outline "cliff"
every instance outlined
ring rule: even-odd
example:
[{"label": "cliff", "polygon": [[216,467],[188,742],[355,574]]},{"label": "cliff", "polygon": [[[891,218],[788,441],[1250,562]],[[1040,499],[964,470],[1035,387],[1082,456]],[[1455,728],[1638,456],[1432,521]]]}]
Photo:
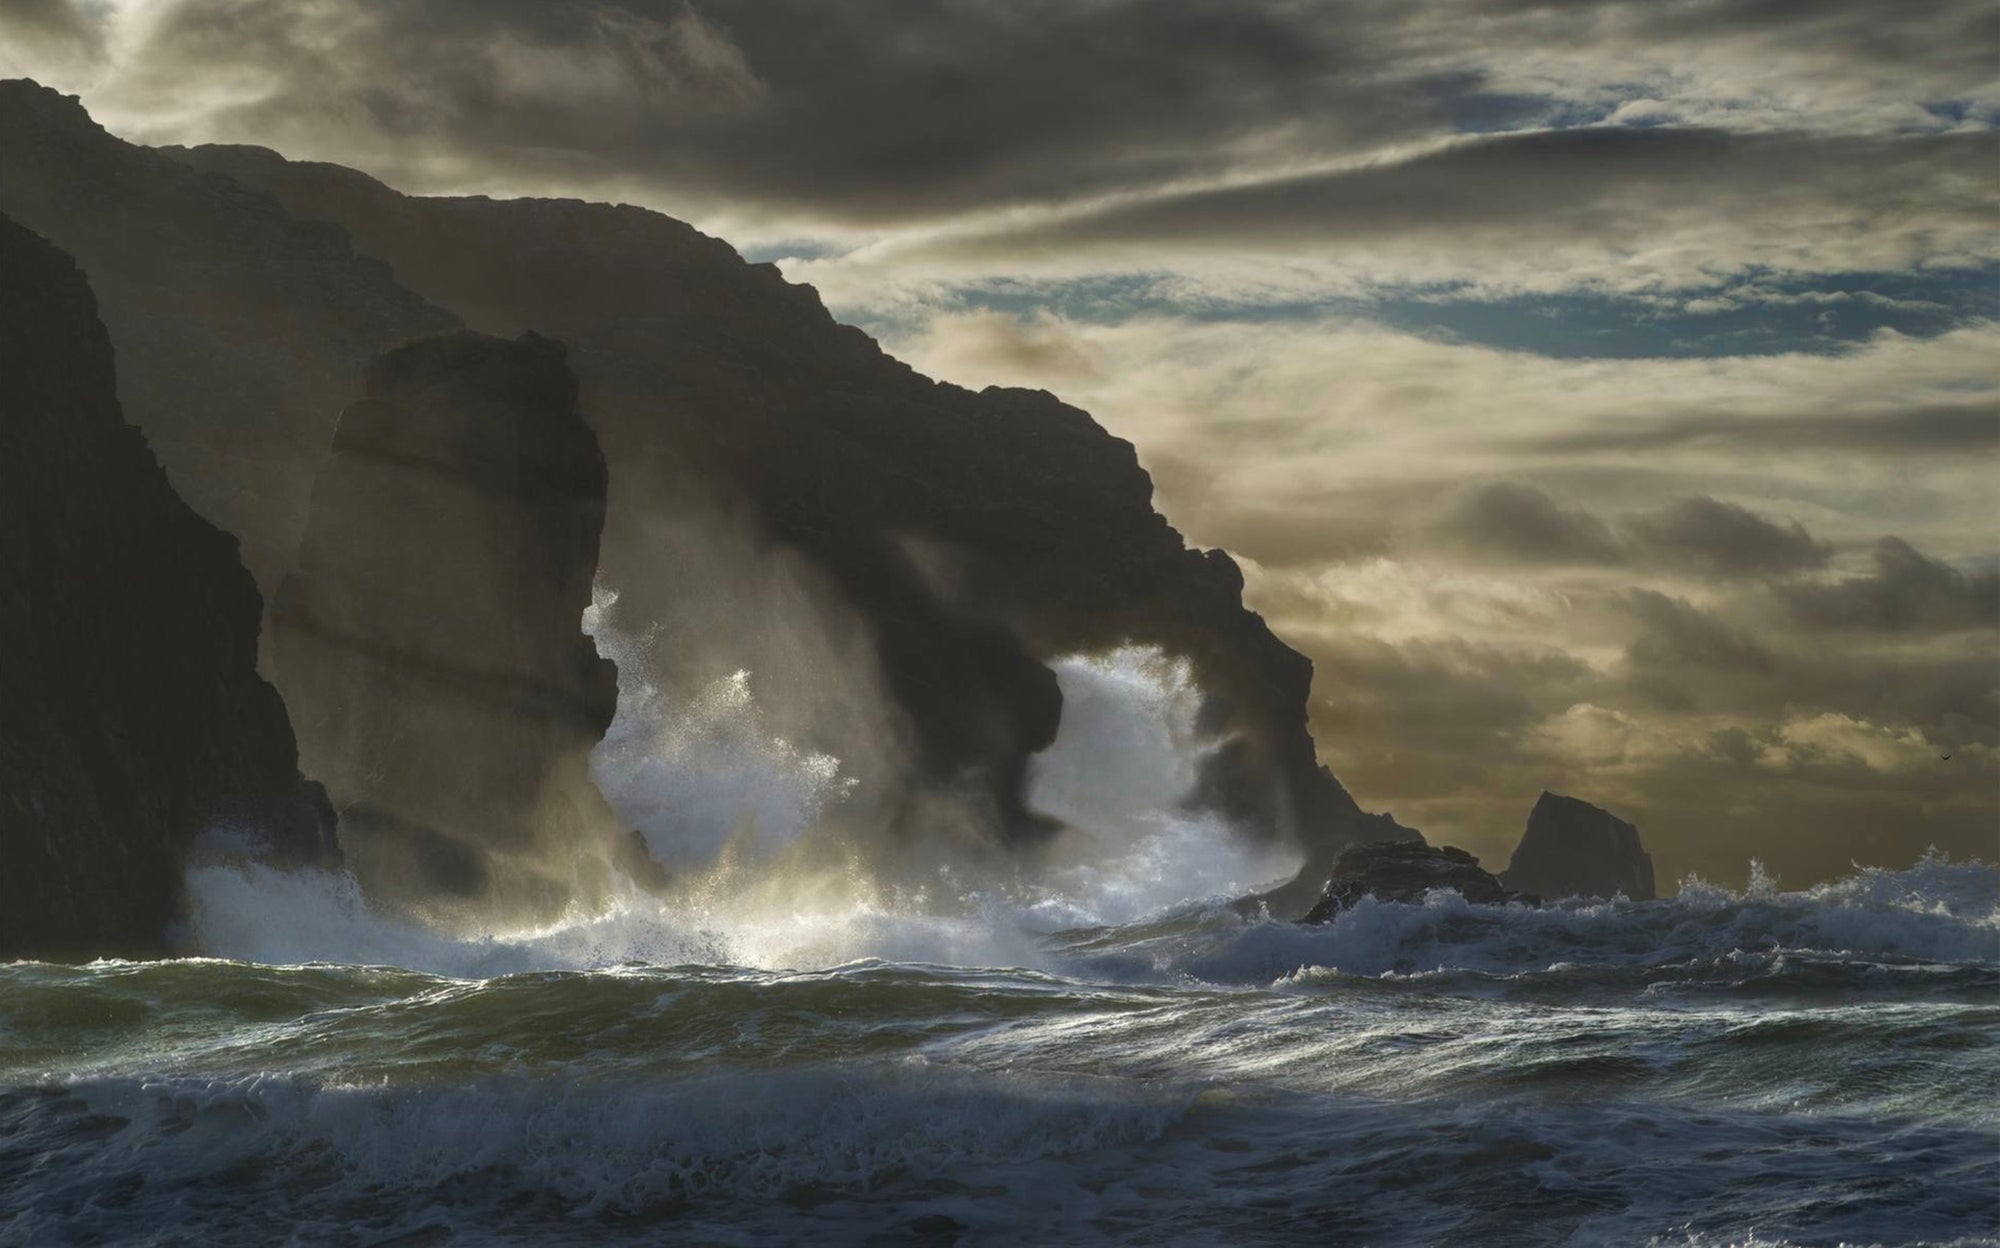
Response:
[{"label": "cliff", "polygon": [[253,836],[279,861],[320,861],[332,858],[332,815],[317,787],[301,782],[285,707],[255,670],[261,600],[231,538],[199,517],[174,493],[143,436],[121,416],[112,347],[83,274],[66,254],[12,221],[0,216],[0,951],[0,957],[143,956],[165,952],[181,898],[184,861],[199,835],[219,822]]},{"label": "cliff", "polygon": [[26,81],[0,81],[0,210],[73,255],[89,276],[119,362],[118,394],[127,418],[145,432],[176,490],[202,516],[238,538],[246,562],[267,600],[291,565],[308,494],[341,406],[369,359],[410,336],[456,327],[456,319],[398,285],[382,262],[357,255],[339,230],[296,220],[269,196],[112,136],[94,123],[76,100]]},{"label": "cliff", "polygon": [[1643,848],[1636,827],[1589,803],[1544,791],[1533,808],[1524,833],[1501,880],[1508,888],[1533,893],[1552,900],[1569,896],[1604,897],[1622,894],[1634,901],[1652,901],[1656,895],[1652,860]]},{"label": "cliff", "polygon": [[1409,832],[1365,815],[1315,757],[1305,718],[1312,668],[1241,604],[1242,577],[1225,553],[1190,549],[1151,505],[1151,483],[1130,446],[1047,393],[992,388],[978,394],[923,378],[826,313],[814,294],[679,222],[635,208],[567,202],[411,198],[338,166],[291,162],[263,149],[207,147],[175,154],[269,191],[302,219],[334,221],[413,289],[491,333],[534,329],[566,339],[614,473],[602,571],[640,619],[675,619],[679,598],[701,591],[656,537],[671,508],[703,496],[748,519],[758,540],[802,557],[870,627],[883,679],[914,729],[919,773],[938,781],[972,775],[1019,835],[1034,836],[1033,821],[1020,819],[1019,779],[1026,757],[1052,739],[1061,704],[1042,660],[1061,653],[1151,643],[1192,659],[1211,698],[1207,725],[1236,742],[1218,753],[1203,790],[1247,827],[1295,839],[1324,861],[1351,839]]},{"label": "cliff", "polygon": [[975,393],[921,377],[827,314],[814,293],[683,224],[641,209],[569,202],[406,198],[354,172],[238,147],[153,153],[105,135],[72,100],[27,83],[0,84],[0,200],[75,249],[98,279],[113,340],[134,363],[124,391],[130,416],[159,442],[167,469],[199,510],[239,535],[268,595],[291,568],[305,523],[305,498],[331,443],[338,405],[372,356],[412,336],[464,325],[507,337],[531,330],[564,340],[612,476],[599,573],[620,596],[616,617],[643,632],[649,673],[662,688],[693,690],[740,667],[754,672],[758,699],[794,745],[841,756],[875,803],[869,817],[928,836],[943,795],[1001,843],[1034,845],[1048,828],[1023,795],[1026,760],[1052,740],[1062,709],[1049,658],[1140,643],[1188,657],[1210,698],[1203,724],[1230,743],[1213,754],[1199,796],[1252,835],[1295,842],[1310,859],[1285,904],[1303,910],[1342,845],[1409,832],[1363,811],[1316,759],[1305,716],[1312,668],[1241,604],[1241,575],[1224,553],[1191,549],[1151,506],[1151,483],[1130,446],[1047,393],[996,389]]},{"label": "cliff", "polygon": [[326,784],[341,812],[347,860],[371,896],[417,906],[452,898],[551,918],[573,894],[605,891],[614,867],[634,873],[644,857],[610,812],[588,775],[588,757],[616,711],[616,671],[579,629],[592,594],[607,477],[597,442],[578,411],[576,386],[560,345],[531,335],[513,343],[463,331],[414,342],[383,355],[368,371],[363,397],[346,408],[314,491],[298,560],[273,609],[272,651],[308,769]]}]

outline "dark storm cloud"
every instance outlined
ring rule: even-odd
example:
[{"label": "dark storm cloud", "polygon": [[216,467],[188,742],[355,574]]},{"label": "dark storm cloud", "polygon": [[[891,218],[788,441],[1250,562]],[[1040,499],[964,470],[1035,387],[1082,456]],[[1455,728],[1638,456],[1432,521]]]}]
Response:
[{"label": "dark storm cloud", "polygon": [[1572,566],[1609,565],[1685,572],[1712,578],[1778,576],[1823,566],[1831,550],[1796,521],[1775,522],[1744,507],[1701,495],[1685,497],[1656,510],[1626,514],[1608,521],[1586,509],[1564,506],[1543,489],[1519,482],[1496,482],[1466,493],[1430,531],[1430,536],[1460,550],[1526,565]]},{"label": "dark storm cloud", "polygon": [[1009,203],[1048,202],[1223,171],[1278,129],[1309,148],[1374,139],[1444,122],[1453,81],[1407,80],[1387,94],[1310,7],[1203,0],[1156,3],[807,3],[550,3],[545,0],[443,0],[354,11],[229,0],[182,0],[157,33],[146,57],[180,72],[247,64],[282,84],[262,100],[220,108],[215,126],[239,135],[324,130],[331,142],[393,150],[412,137],[505,174],[617,175],[698,199],[719,196],[811,209],[836,220],[915,219]]},{"label": "dark storm cloud", "polygon": [[1620,562],[1625,552],[1604,521],[1585,510],[1563,507],[1544,491],[1520,482],[1497,482],[1477,488],[1462,498],[1435,530],[1447,542],[1469,551],[1526,563],[1580,564]]},{"label": "dark storm cloud", "polygon": [[[1722,621],[1679,598],[1651,590],[1628,590],[1624,602],[1641,629],[1626,651],[1626,661],[1636,673],[1666,682],[1672,690],[1694,672],[1717,672],[1737,676],[1760,676],[1772,673],[1778,665],[1772,650],[1745,631]],[[1672,696],[1677,702],[1681,696],[1677,689]]]},{"label": "dark storm cloud", "polygon": [[102,50],[102,27],[69,0],[5,0],[0,5],[0,36],[48,46],[50,51],[94,55]]},{"label": "dark storm cloud", "polygon": [[1974,574],[1922,554],[1908,543],[1894,536],[1881,539],[1873,550],[1874,572],[1824,585],[1790,585],[1778,590],[1797,623],[1822,629],[1858,628],[1902,632],[1951,630],[2000,627],[2000,571],[1991,568]]},{"label": "dark storm cloud", "polygon": [[1823,566],[1830,548],[1815,539],[1795,520],[1780,524],[1767,519],[1745,508],[1704,496],[1685,498],[1660,510],[1625,518],[1622,527],[1632,545],[1660,563],[1683,566],[1722,577],[1788,573]]},{"label": "dark storm cloud", "polygon": [[1874,414],[1762,416],[1727,412],[1704,412],[1618,422],[1612,426],[1539,438],[1534,444],[1538,449],[1559,453],[1635,452],[1694,446],[1733,450],[1775,451],[1826,450],[1955,455],[2000,450],[2000,406],[1989,401],[1915,406]]},{"label": "dark storm cloud", "polygon": [[[1101,239],[1139,243],[1219,236],[1276,243],[1398,228],[1451,229],[1475,222],[1555,219],[1572,226],[1629,204],[1723,194],[1870,193],[1871,205],[1942,192],[1939,167],[1991,155],[1975,138],[1833,139],[1701,129],[1513,135],[1387,167],[1273,181],[1271,172],[1451,134],[1479,116],[1523,126],[1561,124],[1580,107],[1502,83],[1515,62],[1559,53],[1580,60],[1542,88],[1557,91],[1579,74],[1601,113],[1631,86],[1632,57],[1659,59],[1673,40],[1711,49],[1768,40],[1784,56],[1820,55],[1809,80],[1878,93],[1885,72],[1924,99],[1950,100],[1987,82],[1988,6],[1980,0],[1903,5],[1892,23],[1846,2],[1776,11],[1758,0],[1552,4],[1475,0],[1420,6],[1381,0],[1005,0],[428,0],[420,4],[274,4],[256,0],[165,0],[127,75],[131,108],[185,115],[196,87],[220,88],[192,122],[211,137],[292,145],[301,154],[358,161],[403,182],[595,181],[645,189],[664,206],[733,203],[856,225],[944,219],[1011,205],[1076,205],[1107,194],[1143,197],[1015,240],[1028,247]],[[1179,193],[1188,182],[1261,176],[1255,187]],[[69,13],[59,0],[28,0],[28,12]]]}]

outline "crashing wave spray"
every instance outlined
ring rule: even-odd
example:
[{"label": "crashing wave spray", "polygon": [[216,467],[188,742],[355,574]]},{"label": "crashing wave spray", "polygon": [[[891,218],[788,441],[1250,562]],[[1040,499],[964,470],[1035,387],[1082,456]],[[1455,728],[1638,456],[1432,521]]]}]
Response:
[{"label": "crashing wave spray", "polygon": [[887,839],[857,835],[850,798],[856,783],[839,758],[796,745],[767,722],[755,672],[737,671],[677,703],[643,664],[644,639],[623,634],[614,623],[615,594],[600,589],[585,625],[620,668],[619,713],[593,759],[594,776],[621,818],[641,832],[651,853],[677,875],[665,898],[632,889],[604,907],[576,908],[552,923],[454,938],[374,913],[350,878],[322,873],[282,874],[262,867],[208,863],[190,871],[196,943],[205,951],[264,961],[363,960],[475,975],[532,967],[706,961],[769,966],[828,966],[862,957],[961,964],[1049,965],[1042,937],[1059,929],[1130,922],[1183,903],[1238,893],[1283,876],[1295,864],[1236,839],[1219,817],[1184,809],[1212,743],[1195,728],[1200,695],[1187,665],[1148,647],[1066,658],[1053,664],[1067,700],[1062,731],[1031,768],[1031,801],[1065,828],[1034,862],[948,861],[917,882],[881,859]]}]

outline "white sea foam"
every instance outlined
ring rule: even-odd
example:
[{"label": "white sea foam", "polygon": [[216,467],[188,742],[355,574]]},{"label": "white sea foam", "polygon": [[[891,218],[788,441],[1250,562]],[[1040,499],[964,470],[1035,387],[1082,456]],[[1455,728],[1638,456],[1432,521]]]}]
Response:
[{"label": "white sea foam", "polygon": [[1062,929],[1133,922],[1193,902],[1241,894],[1288,874],[1294,864],[1283,850],[1245,844],[1217,817],[1183,809],[1209,743],[1194,731],[1199,696],[1186,667],[1153,650],[1131,649],[1056,663],[1067,706],[1058,739],[1031,768],[1030,801],[1066,827],[1030,869],[987,880],[954,863],[920,888],[882,883],[861,850],[807,846],[823,815],[840,807],[847,788],[839,760],[800,749],[767,728],[751,673],[738,673],[677,705],[645,678],[643,663],[599,620],[599,644],[623,659],[619,716],[594,761],[598,781],[680,883],[664,898],[632,888],[608,907],[529,930],[499,925],[477,938],[451,937],[371,906],[351,877],[337,872],[280,872],[241,857],[208,859],[188,871],[193,943],[202,953],[263,962],[340,961],[391,964],[458,976],[482,976],[528,969],[706,962],[766,967],[826,967],[860,959],[1061,969],[1042,937]]}]

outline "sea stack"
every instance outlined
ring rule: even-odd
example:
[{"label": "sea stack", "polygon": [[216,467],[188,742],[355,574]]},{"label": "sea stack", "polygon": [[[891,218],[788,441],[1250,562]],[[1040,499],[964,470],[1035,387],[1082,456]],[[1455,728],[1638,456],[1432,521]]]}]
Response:
[{"label": "sea stack", "polygon": [[156,956],[170,952],[187,855],[202,832],[222,826],[285,862],[326,861],[333,856],[332,814],[318,788],[301,780],[285,706],[256,670],[261,599],[232,538],[198,516],[176,495],[142,434],[124,420],[117,398],[112,347],[83,274],[67,254],[11,220],[0,216],[0,951],[0,957]]},{"label": "sea stack", "polygon": [[1544,791],[1533,809],[1522,838],[1500,878],[1507,888],[1553,900],[1569,896],[1606,897],[1621,894],[1633,901],[1650,901],[1656,897],[1653,862],[1642,846],[1636,827],[1587,802]]},{"label": "sea stack", "polygon": [[388,352],[370,368],[363,397],[343,411],[328,463],[317,480],[296,573],[286,580],[272,612],[278,680],[295,717],[306,766],[324,780],[343,816],[349,863],[372,896],[431,911],[471,902],[540,917],[610,885],[609,864],[636,869],[641,859],[590,779],[587,758],[616,711],[616,671],[580,629],[589,602],[605,505],[606,469],[595,438],[578,411],[577,385],[560,344],[529,334],[514,342],[462,331],[423,339]]}]

